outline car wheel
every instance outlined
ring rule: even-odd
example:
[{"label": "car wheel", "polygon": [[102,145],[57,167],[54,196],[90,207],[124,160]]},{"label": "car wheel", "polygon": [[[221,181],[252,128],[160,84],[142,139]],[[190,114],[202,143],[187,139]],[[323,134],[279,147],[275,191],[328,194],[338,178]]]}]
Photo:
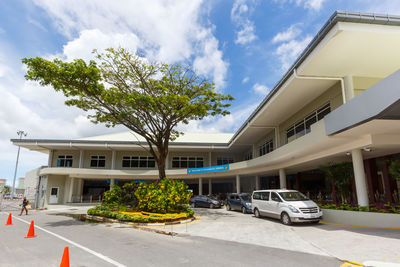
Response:
[{"label": "car wheel", "polygon": [[194,203],[192,203],[191,206],[192,208],[196,208],[196,204]]},{"label": "car wheel", "polygon": [[244,207],[243,206],[241,210],[243,214],[247,214],[246,208]]},{"label": "car wheel", "polygon": [[313,221],[310,223],[315,224],[319,224],[320,220],[316,220],[318,221]]},{"label": "car wheel", "polygon": [[289,216],[286,212],[283,212],[281,215],[281,220],[282,224],[287,225],[291,225],[291,220]]},{"label": "car wheel", "polygon": [[261,217],[258,209],[256,209],[258,208],[254,209],[254,214],[256,218],[260,218]]},{"label": "car wheel", "polygon": [[231,209],[231,207],[228,203],[226,206],[226,210],[230,211]]},{"label": "car wheel", "polygon": [[210,204],[209,208],[212,209],[214,208],[214,205],[212,204]]}]

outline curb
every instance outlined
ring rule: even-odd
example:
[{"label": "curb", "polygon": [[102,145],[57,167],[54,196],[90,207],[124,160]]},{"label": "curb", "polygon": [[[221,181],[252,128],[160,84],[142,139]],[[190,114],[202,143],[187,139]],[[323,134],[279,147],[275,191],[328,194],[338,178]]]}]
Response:
[{"label": "curb", "polygon": [[157,223],[139,223],[120,221],[116,219],[107,218],[105,217],[82,214],[81,216],[85,219],[99,222],[118,223],[129,225],[136,229],[145,230],[143,231],[153,232],[161,234],[173,236],[177,236],[179,234],[171,231],[166,231],[150,228],[145,227],[147,226],[162,226],[175,225],[188,223],[193,221],[197,219],[196,218],[195,216],[189,219],[184,220],[175,222]]}]

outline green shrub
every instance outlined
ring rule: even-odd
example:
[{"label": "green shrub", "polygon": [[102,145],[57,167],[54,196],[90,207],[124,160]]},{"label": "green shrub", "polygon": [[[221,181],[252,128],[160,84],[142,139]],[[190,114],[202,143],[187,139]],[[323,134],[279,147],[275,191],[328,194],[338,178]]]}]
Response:
[{"label": "green shrub", "polygon": [[164,178],[158,184],[150,183],[152,184],[140,183],[135,193],[138,203],[138,210],[143,211],[161,213],[176,212],[182,210],[183,206],[188,203],[192,195],[192,193],[188,191],[187,185],[182,181],[175,180]]}]

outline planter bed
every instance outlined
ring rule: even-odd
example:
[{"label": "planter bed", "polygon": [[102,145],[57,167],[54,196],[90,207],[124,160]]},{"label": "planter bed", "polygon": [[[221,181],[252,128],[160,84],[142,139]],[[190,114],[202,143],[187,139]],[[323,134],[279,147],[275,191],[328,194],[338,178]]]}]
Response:
[{"label": "planter bed", "polygon": [[190,218],[182,220],[160,223],[138,223],[126,221],[122,221],[115,219],[99,216],[98,216],[83,214],[82,216],[82,220],[86,220],[98,222],[117,223],[121,223],[130,225],[139,226],[156,226],[171,225],[187,223],[195,220],[194,216]]},{"label": "planter bed", "polygon": [[371,212],[353,211],[341,210],[327,209],[323,209],[323,221],[333,223],[355,226],[371,227],[384,228],[395,228],[400,229],[400,214],[383,213]]}]

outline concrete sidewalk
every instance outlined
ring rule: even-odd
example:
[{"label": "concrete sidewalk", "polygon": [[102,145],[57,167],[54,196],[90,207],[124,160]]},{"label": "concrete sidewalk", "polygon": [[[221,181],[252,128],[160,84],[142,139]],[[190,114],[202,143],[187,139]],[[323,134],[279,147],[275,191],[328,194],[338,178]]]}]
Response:
[{"label": "concrete sidewalk", "polygon": [[178,225],[162,227],[152,227],[152,228],[170,231],[183,235],[198,236],[258,245],[321,255],[330,256],[347,261],[364,262],[369,260],[400,263],[400,230],[360,228],[338,226],[321,223],[317,225],[309,224],[304,224],[288,226],[284,226],[277,220],[270,219],[266,218],[258,219],[251,214],[243,214],[239,212],[227,211],[224,209],[196,209],[196,214],[200,216],[200,220],[184,225]]}]

